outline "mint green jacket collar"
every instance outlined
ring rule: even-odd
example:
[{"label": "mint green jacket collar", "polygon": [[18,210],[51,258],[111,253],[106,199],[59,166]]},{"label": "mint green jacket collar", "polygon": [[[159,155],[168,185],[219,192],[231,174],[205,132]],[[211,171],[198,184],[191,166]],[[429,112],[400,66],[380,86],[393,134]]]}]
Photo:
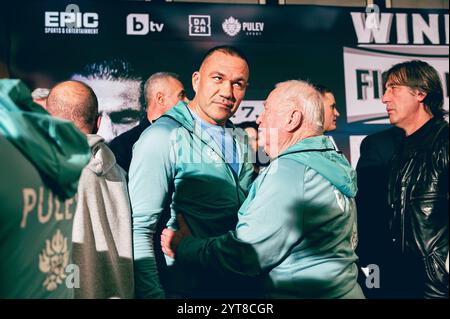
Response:
[{"label": "mint green jacket collar", "polygon": [[[180,101],[180,102],[162,116],[165,117],[169,117],[181,124],[186,130],[195,135],[204,143],[213,149],[215,153],[216,153],[225,161],[221,148],[210,135],[203,130],[199,124],[195,124],[195,121],[188,106],[185,102]],[[245,133],[240,130],[237,130],[233,123],[229,119],[226,123],[226,128],[233,129],[234,131],[234,137],[239,160],[240,166],[245,162],[245,159],[249,158],[249,150],[245,146]]]},{"label": "mint green jacket collar", "polygon": [[291,146],[279,155],[278,158],[287,157],[295,160],[315,170],[329,181],[345,195],[349,197],[355,197],[357,192],[357,187],[356,172],[351,166],[345,157],[340,152],[336,151],[332,143],[328,137],[322,135],[304,139]]}]

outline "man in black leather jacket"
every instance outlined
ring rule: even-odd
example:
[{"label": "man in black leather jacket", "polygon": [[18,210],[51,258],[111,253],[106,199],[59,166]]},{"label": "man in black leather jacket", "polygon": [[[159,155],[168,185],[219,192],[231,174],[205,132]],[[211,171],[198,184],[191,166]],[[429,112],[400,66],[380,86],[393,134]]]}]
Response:
[{"label": "man in black leather jacket", "polygon": [[394,155],[391,164],[388,188],[388,201],[393,211],[389,225],[393,251],[396,277],[394,285],[397,298],[448,298],[448,272],[445,268],[445,260],[448,254],[449,244],[449,194],[448,189],[449,131],[448,123],[444,119],[446,113],[443,109],[443,91],[439,76],[435,69],[423,61],[414,60],[395,65],[385,73],[385,83],[386,91],[383,97],[391,123],[404,130],[406,136]]},{"label": "man in black leather jacket", "polygon": [[358,215],[358,245],[355,251],[359,258],[358,265],[364,268],[372,264],[378,265],[380,275],[377,281],[379,285],[368,285],[366,281],[372,282],[370,277],[366,277],[364,272],[360,272],[359,280],[365,296],[369,299],[376,298],[397,298],[392,288],[396,274],[391,274],[392,254],[392,241],[389,230],[389,222],[392,212],[387,200],[388,183],[390,163],[395,151],[404,139],[404,131],[396,126],[390,128],[370,135],[364,138],[360,146],[360,156],[356,169],[357,173],[358,189],[356,200]]}]

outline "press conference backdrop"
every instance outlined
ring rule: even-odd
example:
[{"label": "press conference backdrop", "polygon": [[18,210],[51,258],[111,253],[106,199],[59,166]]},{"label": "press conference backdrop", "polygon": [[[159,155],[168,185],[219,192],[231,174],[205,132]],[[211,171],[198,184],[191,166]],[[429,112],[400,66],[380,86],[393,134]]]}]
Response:
[{"label": "press conference backdrop", "polygon": [[23,78],[32,87],[48,87],[59,81],[67,79],[87,64],[106,59],[119,58],[130,62],[134,67],[136,74],[144,78],[157,71],[169,71],[179,73],[189,95],[192,99],[191,76],[198,67],[201,57],[207,49],[217,45],[228,44],[241,48],[250,58],[250,85],[241,107],[232,119],[235,123],[256,119],[268,94],[277,82],[299,78],[326,85],[334,91],[340,116],[337,123],[338,129],[332,134],[339,147],[355,166],[359,155],[359,144],[365,135],[390,127],[384,105],[380,102],[383,91],[381,74],[395,63],[412,59],[424,59],[438,70],[444,87],[446,110],[449,104],[449,11],[442,10],[355,8],[320,6],[275,6],[176,3],[166,4],[154,4],[145,2],[65,1],[37,1],[11,5],[7,21],[10,38],[9,68],[13,76]]}]

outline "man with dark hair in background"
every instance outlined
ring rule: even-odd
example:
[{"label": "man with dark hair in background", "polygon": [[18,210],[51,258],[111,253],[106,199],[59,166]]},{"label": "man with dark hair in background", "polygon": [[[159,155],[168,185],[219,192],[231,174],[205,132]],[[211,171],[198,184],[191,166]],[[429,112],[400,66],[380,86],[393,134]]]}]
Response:
[{"label": "man with dark hair in background", "polygon": [[77,272],[72,263],[72,226],[77,202],[75,196],[81,172],[89,160],[90,154],[86,138],[72,123],[53,118],[44,109],[33,102],[28,88],[18,80],[0,80],[0,206],[0,256],[1,260],[0,281],[0,298],[73,298],[73,289],[77,279]]},{"label": "man with dark hair in background", "polygon": [[128,195],[125,173],[116,163],[114,155],[104,142],[103,138],[93,133],[97,130],[99,120],[97,99],[92,89],[84,83],[76,81],[66,81],[57,85],[51,90],[47,100],[47,109],[53,116],[71,121],[86,135],[91,151],[92,156],[88,165],[83,169],[78,188],[78,203],[74,218],[73,233],[73,260],[80,270],[80,287],[75,290],[75,298],[132,298],[134,294],[132,259],[131,221],[131,210]]},{"label": "man with dark hair in background", "polygon": [[[337,119],[340,115],[337,109],[335,97],[331,89],[321,84],[315,84],[314,86],[319,93],[321,94],[323,102],[324,112],[324,131],[325,133],[333,131],[337,129],[336,123]],[[328,136],[336,150],[339,149],[332,135],[328,135]]]},{"label": "man with dark hair in background", "polygon": [[254,169],[255,177],[261,173],[262,169],[266,168],[270,163],[270,159],[264,151],[263,147],[259,144],[258,123],[251,121],[247,121],[236,124],[236,127],[244,130],[247,135],[248,143],[250,145],[252,152],[252,161]]},{"label": "man with dark hair in background", "polygon": [[435,69],[425,62],[416,60],[395,64],[384,74],[384,81],[386,90],[382,100],[386,107],[391,124],[403,130],[406,136],[392,158],[388,187],[388,202],[392,209],[389,224],[389,230],[393,251],[395,280],[393,289],[397,292],[396,296],[402,298],[448,298],[449,293],[448,269],[444,266],[449,250],[449,179],[448,169],[449,151],[449,125],[444,119],[446,112],[443,108],[443,90],[439,75]]},{"label": "man with dark hair in background", "polygon": [[142,118],[139,125],[113,139],[109,145],[115,156],[118,164],[128,173],[132,155],[132,149],[134,144],[139,138],[143,131],[153,123],[157,119],[180,101],[188,102],[185,91],[184,86],[179,79],[179,75],[174,73],[166,72],[158,72],[150,76],[145,83],[144,88],[144,93],[146,114]]},{"label": "man with dark hair in background", "polygon": [[320,84],[313,85],[321,95],[323,100],[324,112],[324,132],[328,132],[336,130],[336,121],[340,114],[337,109],[336,104],[335,98],[333,92],[329,88],[325,86]]},{"label": "man with dark hair in background", "polygon": [[105,60],[87,65],[79,72],[73,74],[71,78],[89,85],[94,91],[98,100],[98,111],[102,118],[102,121],[97,133],[104,138],[106,142],[109,142],[115,137],[129,130],[138,124],[142,113],[141,96],[141,78],[135,75],[130,63],[119,59],[113,59],[111,60]]}]

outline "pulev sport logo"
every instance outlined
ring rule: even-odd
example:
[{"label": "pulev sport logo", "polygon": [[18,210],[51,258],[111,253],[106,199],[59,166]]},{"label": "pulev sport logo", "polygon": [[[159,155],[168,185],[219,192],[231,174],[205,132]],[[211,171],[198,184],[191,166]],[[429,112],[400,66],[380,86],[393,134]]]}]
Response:
[{"label": "pulev sport logo", "polygon": [[264,22],[241,22],[237,19],[231,16],[223,21],[222,26],[223,30],[228,36],[232,37],[236,36],[241,30],[248,36],[261,36],[263,32],[264,28]]},{"label": "pulev sport logo", "polygon": [[45,11],[45,34],[98,34],[99,16],[97,12],[88,12],[82,13],[77,5],[73,4],[69,4],[64,12],[52,11]]},{"label": "pulev sport logo", "polygon": [[149,20],[149,14],[129,14],[127,17],[127,25],[126,34],[131,35],[145,35],[151,32],[162,32],[164,25],[163,23],[158,23]]}]

